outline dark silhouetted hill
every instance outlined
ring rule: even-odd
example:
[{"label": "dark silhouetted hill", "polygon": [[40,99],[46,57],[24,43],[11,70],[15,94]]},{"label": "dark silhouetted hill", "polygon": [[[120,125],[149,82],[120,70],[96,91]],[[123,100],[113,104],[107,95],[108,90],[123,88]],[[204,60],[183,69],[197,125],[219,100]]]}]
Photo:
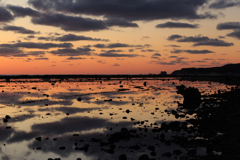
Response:
[{"label": "dark silhouetted hill", "polygon": [[172,75],[240,75],[240,63],[236,64],[228,64],[221,67],[204,68],[182,68],[181,70],[177,70],[173,72],[172,71]]}]

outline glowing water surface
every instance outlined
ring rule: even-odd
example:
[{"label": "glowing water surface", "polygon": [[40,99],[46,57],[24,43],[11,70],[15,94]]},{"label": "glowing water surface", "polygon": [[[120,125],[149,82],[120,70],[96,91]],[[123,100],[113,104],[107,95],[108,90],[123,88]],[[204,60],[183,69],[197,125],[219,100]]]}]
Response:
[{"label": "glowing water surface", "polygon": [[[158,155],[152,158],[160,156],[165,152],[177,149],[181,149],[178,145],[172,144],[168,146],[159,142],[153,138],[159,136],[150,131],[155,127],[161,127],[161,122],[182,121],[194,117],[194,115],[187,115],[181,118],[176,119],[176,117],[168,112],[178,108],[178,102],[183,103],[183,96],[176,93],[176,85],[183,84],[188,87],[196,87],[204,94],[213,93],[219,90],[226,90],[232,87],[218,83],[181,81],[174,79],[162,78],[164,79],[146,80],[113,80],[103,81],[97,80],[90,82],[81,82],[78,79],[73,82],[67,82],[65,81],[53,83],[45,82],[39,80],[39,82],[21,82],[17,81],[5,82],[0,82],[0,115],[3,119],[7,114],[12,118],[8,122],[0,121],[0,159],[37,160],[42,160],[50,158],[58,158],[72,160],[79,158],[83,160],[112,159],[118,159],[119,155],[125,154],[130,158],[135,159],[144,153],[149,154],[149,150],[145,149],[149,145],[155,145]],[[118,141],[110,145],[101,145],[101,142],[107,141],[108,137],[116,132],[120,132],[121,128],[126,128],[129,130],[138,130],[135,134],[139,134],[141,138],[133,138],[127,141],[123,140]],[[141,149],[130,149],[136,144],[141,146]],[[110,148],[114,149],[114,153],[105,152]],[[87,150],[75,149],[87,146]],[[168,133],[167,138],[176,133]],[[41,140],[35,139],[41,136]]]}]

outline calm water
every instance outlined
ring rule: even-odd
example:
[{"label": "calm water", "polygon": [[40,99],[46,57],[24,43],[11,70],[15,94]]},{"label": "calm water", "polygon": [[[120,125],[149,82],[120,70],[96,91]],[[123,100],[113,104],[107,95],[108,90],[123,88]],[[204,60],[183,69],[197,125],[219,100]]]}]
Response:
[{"label": "calm water", "polygon": [[[145,80],[122,80],[83,82],[77,79],[76,82],[58,82],[54,83],[44,82],[18,82],[0,82],[0,115],[3,120],[0,123],[0,159],[5,160],[15,159],[22,160],[39,160],[60,158],[64,160],[75,160],[80,157],[83,160],[112,159],[118,159],[119,155],[126,154],[129,159],[136,159],[141,155],[145,153],[151,157],[158,159],[163,153],[175,150],[181,150],[184,154],[186,151],[176,144],[166,145],[155,139],[162,133],[155,133],[151,131],[154,127],[159,128],[163,122],[179,121],[183,121],[190,118],[194,118],[194,115],[185,115],[184,117],[176,119],[175,116],[166,112],[177,109],[178,103],[183,103],[183,96],[176,93],[176,85],[183,84],[188,87],[194,87],[199,88],[202,95],[215,92],[220,89],[225,90],[231,87],[218,83],[179,81],[177,79]],[[130,133],[135,136],[127,140],[123,139],[117,140],[113,143],[109,143],[109,137],[113,137],[114,133],[121,131],[121,128],[127,128]],[[154,144],[157,156],[150,156],[150,151],[147,147]],[[180,133],[166,132],[164,138],[169,139],[173,136]],[[198,154],[204,154],[204,149],[198,148]],[[11,117],[7,122],[3,122],[6,115]],[[165,159],[175,159],[173,156]],[[146,86],[143,85],[146,81]]]}]

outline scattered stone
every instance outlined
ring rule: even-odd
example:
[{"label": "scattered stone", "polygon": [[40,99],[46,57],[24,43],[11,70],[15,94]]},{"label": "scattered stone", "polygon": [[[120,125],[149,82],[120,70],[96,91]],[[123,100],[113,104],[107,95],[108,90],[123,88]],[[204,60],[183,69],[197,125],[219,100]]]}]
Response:
[{"label": "scattered stone", "polygon": [[156,156],[156,152],[154,151],[153,151],[149,154],[152,156]]},{"label": "scattered stone", "polygon": [[174,150],[173,153],[173,155],[177,155],[177,156],[182,154],[182,151],[180,150]]},{"label": "scattered stone", "polygon": [[8,114],[7,116],[6,114],[5,119],[11,119],[11,118]]},{"label": "scattered stone", "polygon": [[147,83],[148,82],[144,82],[143,84],[146,88]]},{"label": "scattered stone", "polygon": [[67,148],[64,146],[59,147],[60,150],[65,150]]},{"label": "scattered stone", "polygon": [[148,146],[147,149],[151,151],[155,151],[155,146]]},{"label": "scattered stone", "polygon": [[123,154],[119,156],[119,160],[127,160],[127,156],[124,154]]},{"label": "scattered stone", "polygon": [[8,122],[8,120],[4,118],[3,117],[3,122],[6,123]]},{"label": "scattered stone", "polygon": [[132,112],[128,109],[127,108],[126,113],[129,113]]},{"label": "scattered stone", "polygon": [[148,155],[144,154],[140,156],[139,159],[140,160],[150,160]]},{"label": "scattered stone", "polygon": [[165,153],[161,156],[166,157],[170,158],[172,155],[172,154],[173,153],[167,152]]},{"label": "scattered stone", "polygon": [[38,141],[41,141],[43,139],[40,137],[34,138]]}]

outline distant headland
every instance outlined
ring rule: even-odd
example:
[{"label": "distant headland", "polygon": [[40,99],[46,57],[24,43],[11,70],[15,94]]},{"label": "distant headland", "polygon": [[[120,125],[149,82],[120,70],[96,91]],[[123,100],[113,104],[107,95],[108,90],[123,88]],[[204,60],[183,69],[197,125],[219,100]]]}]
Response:
[{"label": "distant headland", "polygon": [[171,75],[174,76],[193,76],[210,75],[216,76],[221,75],[228,75],[232,76],[235,75],[240,76],[240,63],[236,64],[227,64],[221,67],[202,68],[183,68],[180,70],[173,71]]}]

